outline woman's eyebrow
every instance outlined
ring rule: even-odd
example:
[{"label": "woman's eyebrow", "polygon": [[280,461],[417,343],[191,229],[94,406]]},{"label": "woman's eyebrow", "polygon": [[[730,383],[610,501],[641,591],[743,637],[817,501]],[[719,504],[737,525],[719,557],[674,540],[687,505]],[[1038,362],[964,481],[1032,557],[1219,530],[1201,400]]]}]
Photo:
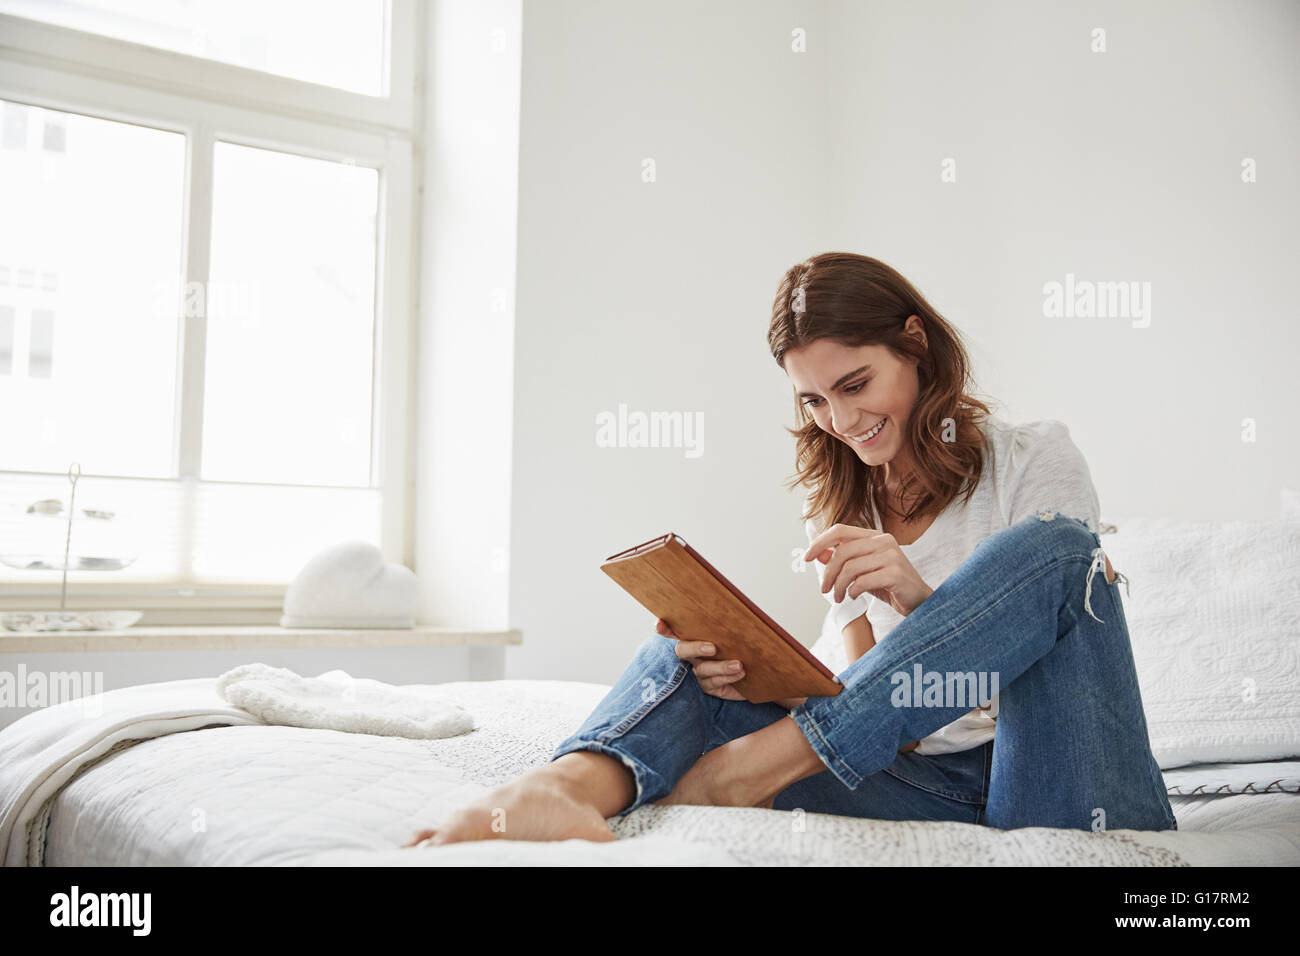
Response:
[{"label": "woman's eyebrow", "polygon": [[[862,373],[871,370],[872,366],[865,365],[842,376],[832,385],[832,390],[837,389],[851,379]],[[803,392],[799,392],[797,397],[819,397],[815,393]]]}]

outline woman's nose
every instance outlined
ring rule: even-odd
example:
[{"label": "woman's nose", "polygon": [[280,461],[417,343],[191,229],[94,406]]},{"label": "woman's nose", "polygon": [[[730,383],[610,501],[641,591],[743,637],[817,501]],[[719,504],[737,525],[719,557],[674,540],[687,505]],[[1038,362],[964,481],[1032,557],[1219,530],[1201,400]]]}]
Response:
[{"label": "woman's nose", "polygon": [[847,429],[855,426],[856,420],[856,414],[849,407],[842,406],[837,409],[833,404],[831,407],[831,425],[833,430],[842,435],[848,434]]}]

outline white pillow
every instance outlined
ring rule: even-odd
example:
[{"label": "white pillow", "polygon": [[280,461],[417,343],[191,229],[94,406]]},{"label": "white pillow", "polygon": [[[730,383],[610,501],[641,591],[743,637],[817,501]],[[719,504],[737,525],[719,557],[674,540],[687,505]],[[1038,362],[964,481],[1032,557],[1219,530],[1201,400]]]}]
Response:
[{"label": "white pillow", "polygon": [[1300,491],[1285,487],[1280,490],[1280,505],[1281,517],[1285,520],[1300,520]]},{"label": "white pillow", "polygon": [[347,540],[332,545],[315,554],[294,577],[286,592],[279,626],[288,628],[414,628],[419,602],[419,583],[416,575],[402,564],[386,563],[382,550],[372,543],[360,540]]},{"label": "white pillow", "polygon": [[1300,756],[1300,522],[1254,521],[1221,522],[1131,518],[1117,521],[1118,532],[1101,540],[1113,566],[1130,578],[1131,592],[1120,585],[1153,751],[1162,770],[1197,763],[1242,763]]}]

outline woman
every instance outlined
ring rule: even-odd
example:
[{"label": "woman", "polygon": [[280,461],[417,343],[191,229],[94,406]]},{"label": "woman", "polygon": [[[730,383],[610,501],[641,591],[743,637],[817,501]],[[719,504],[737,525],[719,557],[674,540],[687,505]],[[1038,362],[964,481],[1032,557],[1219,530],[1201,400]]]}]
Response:
[{"label": "woman", "polygon": [[847,653],[838,696],[749,704],[732,685],[744,677],[744,661],[715,661],[712,645],[678,640],[663,620],[583,726],[558,746],[548,763],[497,789],[412,840],[433,845],[484,838],[613,840],[607,821],[649,802],[768,807],[888,819],[953,820],[992,826],[1162,830],[1177,827],[1151,750],[1117,582],[1097,536],[1099,505],[1086,463],[1059,422],[1010,426],[989,414],[988,406],[965,393],[970,364],[958,334],[899,273],[875,258],[828,252],[791,267],[780,284],[767,340],[796,392],[798,484],[810,485],[806,562],[814,559]]}]

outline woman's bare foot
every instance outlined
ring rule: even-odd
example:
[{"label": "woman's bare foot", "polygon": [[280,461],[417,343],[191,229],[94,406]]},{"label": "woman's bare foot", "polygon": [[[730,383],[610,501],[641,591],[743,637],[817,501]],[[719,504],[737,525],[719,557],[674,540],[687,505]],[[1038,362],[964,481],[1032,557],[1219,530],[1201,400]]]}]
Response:
[{"label": "woman's bare foot", "polygon": [[452,812],[439,827],[419,831],[405,847],[427,842],[431,846],[486,839],[556,841],[576,838],[604,842],[616,840],[606,821],[606,810],[611,815],[630,804],[635,795],[635,782],[630,772],[616,759],[593,753],[568,754],[492,790],[477,800]]}]

